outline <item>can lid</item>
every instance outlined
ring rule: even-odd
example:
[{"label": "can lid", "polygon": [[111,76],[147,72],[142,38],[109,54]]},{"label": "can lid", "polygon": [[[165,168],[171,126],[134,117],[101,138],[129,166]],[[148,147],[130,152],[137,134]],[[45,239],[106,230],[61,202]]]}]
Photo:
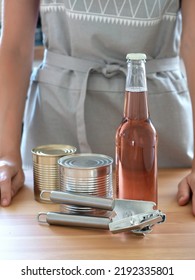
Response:
[{"label": "can lid", "polygon": [[111,165],[113,163],[113,159],[111,157],[104,155],[100,154],[96,154],[90,153],[92,154],[83,153],[85,154],[73,154],[59,159],[58,162],[61,166],[68,168],[79,169],[91,169],[100,167],[105,166]]},{"label": "can lid", "polygon": [[32,154],[39,156],[43,156],[47,157],[50,156],[55,157],[64,156],[64,155],[76,152],[76,147],[68,145],[54,144],[49,145],[37,146],[38,147],[34,148],[31,150]]},{"label": "can lid", "polygon": [[129,53],[128,55],[127,53],[126,59],[129,60],[145,60],[147,58],[146,54],[142,53]]}]

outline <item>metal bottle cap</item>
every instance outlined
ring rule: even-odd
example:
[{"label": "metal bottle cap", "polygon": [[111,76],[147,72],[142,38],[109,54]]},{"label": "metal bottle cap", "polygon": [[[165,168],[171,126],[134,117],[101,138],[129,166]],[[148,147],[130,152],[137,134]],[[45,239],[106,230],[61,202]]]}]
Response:
[{"label": "metal bottle cap", "polygon": [[142,53],[130,53],[126,55],[126,59],[129,60],[146,60],[147,57],[146,54]]}]

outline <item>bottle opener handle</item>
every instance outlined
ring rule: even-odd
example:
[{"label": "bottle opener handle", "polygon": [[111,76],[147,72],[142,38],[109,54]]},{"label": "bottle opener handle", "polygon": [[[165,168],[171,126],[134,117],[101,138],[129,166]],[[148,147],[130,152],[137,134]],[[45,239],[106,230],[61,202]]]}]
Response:
[{"label": "bottle opener handle", "polygon": [[114,203],[115,204],[113,199],[103,198],[98,197],[90,195],[72,194],[72,193],[57,191],[45,191],[43,190],[40,195],[41,199],[47,201],[51,201],[55,203],[58,203],[71,205],[84,206],[95,208],[112,211],[114,207]]},{"label": "bottle opener handle", "polygon": [[50,212],[44,213],[46,212],[40,212],[38,215],[38,221],[41,223],[47,223],[51,225],[73,226],[82,227],[86,227],[104,229],[109,229],[110,218],[99,217],[89,216],[71,215],[62,213],[54,212]]}]

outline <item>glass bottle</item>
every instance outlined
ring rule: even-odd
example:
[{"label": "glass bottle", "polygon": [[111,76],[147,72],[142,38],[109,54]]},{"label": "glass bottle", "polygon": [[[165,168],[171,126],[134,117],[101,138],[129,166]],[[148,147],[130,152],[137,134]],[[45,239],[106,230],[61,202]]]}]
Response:
[{"label": "glass bottle", "polygon": [[116,132],[116,185],[117,197],[121,199],[126,199],[152,201],[157,204],[157,134],[149,116],[147,94],[147,86],[145,70],[145,66],[146,54],[133,53],[135,54],[127,54],[127,70],[126,85],[124,107],[124,115],[121,123]]}]

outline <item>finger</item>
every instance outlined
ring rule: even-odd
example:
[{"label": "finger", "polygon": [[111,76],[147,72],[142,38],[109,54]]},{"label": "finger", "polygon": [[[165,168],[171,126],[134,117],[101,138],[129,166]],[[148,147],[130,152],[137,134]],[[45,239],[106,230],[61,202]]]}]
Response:
[{"label": "finger", "polygon": [[25,179],[23,171],[20,172],[15,176],[14,177],[12,180],[12,197],[16,195],[15,194],[19,191],[20,187],[21,189],[24,185],[24,179]]},{"label": "finger", "polygon": [[0,171],[0,189],[1,205],[4,206],[8,206],[10,204],[12,195],[11,192],[11,178],[6,171],[2,171],[1,173]]},{"label": "finger", "polygon": [[187,204],[189,201],[191,197],[191,190],[189,185],[187,181],[187,178],[185,178],[179,183],[178,188],[177,198],[178,204],[182,206]]},{"label": "finger", "polygon": [[195,217],[195,192],[192,191],[192,212]]}]

